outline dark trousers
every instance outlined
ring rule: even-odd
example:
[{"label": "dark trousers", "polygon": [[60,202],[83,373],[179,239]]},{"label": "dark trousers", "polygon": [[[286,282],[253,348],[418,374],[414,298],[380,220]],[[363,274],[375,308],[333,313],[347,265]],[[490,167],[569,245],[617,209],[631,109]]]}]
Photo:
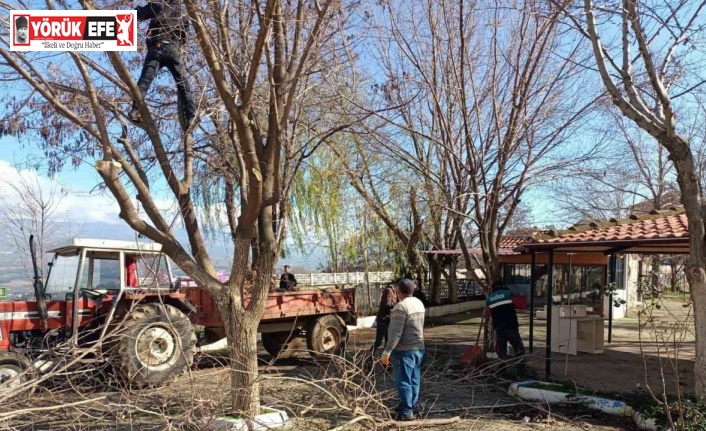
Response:
[{"label": "dark trousers", "polygon": [[504,359],[508,357],[507,348],[508,342],[513,348],[514,352],[514,356],[521,356],[525,354],[525,348],[519,332],[519,328],[495,328],[496,336],[497,351],[499,359]]},{"label": "dark trousers", "polygon": [[149,45],[148,50],[140,77],[137,84],[144,99],[146,93],[155,77],[162,67],[167,67],[176,82],[178,97],[187,127],[192,123],[195,113],[195,109],[193,100],[181,59],[181,53],[180,46],[176,43],[160,43],[155,45]]},{"label": "dark trousers", "polygon": [[377,349],[381,346],[385,347],[387,340],[387,331],[389,324],[388,322],[382,322],[378,321],[376,324],[376,336],[374,344],[372,350],[373,355]]}]

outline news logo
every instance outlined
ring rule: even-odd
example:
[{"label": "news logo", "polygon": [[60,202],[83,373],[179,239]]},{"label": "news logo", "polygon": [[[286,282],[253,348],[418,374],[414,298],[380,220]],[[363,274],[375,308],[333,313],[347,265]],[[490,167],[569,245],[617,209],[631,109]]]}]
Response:
[{"label": "news logo", "polygon": [[137,23],[136,10],[108,10],[98,11],[72,10],[56,11],[34,10],[19,10],[10,12],[10,27],[11,31],[10,46],[11,51],[137,51]]}]

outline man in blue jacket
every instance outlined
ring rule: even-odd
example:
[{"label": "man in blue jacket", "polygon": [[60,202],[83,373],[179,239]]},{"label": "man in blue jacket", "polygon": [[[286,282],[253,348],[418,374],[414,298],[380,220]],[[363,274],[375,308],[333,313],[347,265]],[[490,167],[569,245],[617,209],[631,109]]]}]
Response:
[{"label": "man in blue jacket", "polygon": [[492,286],[492,291],[488,296],[486,300],[487,307],[489,308],[492,321],[496,336],[497,351],[499,359],[504,359],[508,358],[507,347],[508,342],[513,348],[515,356],[522,356],[526,351],[519,332],[519,325],[517,315],[510,290],[500,282],[495,282]]}]

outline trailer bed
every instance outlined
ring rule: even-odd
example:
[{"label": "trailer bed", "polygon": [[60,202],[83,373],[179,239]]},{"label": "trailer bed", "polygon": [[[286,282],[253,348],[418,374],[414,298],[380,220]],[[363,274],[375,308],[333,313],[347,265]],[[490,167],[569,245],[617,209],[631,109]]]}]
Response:
[{"label": "trailer bed", "polygon": [[[289,292],[274,292],[269,294],[267,300],[264,312],[261,319],[261,323],[273,323],[313,317],[330,314],[336,314],[342,317],[346,324],[355,325],[356,316],[355,305],[355,288],[350,289],[317,289]],[[216,305],[206,290],[192,284],[180,287],[179,291],[185,294],[187,300],[196,307],[196,312],[192,314],[191,318],[194,323],[209,327],[221,326],[220,314]],[[247,305],[248,296],[244,300]]]}]

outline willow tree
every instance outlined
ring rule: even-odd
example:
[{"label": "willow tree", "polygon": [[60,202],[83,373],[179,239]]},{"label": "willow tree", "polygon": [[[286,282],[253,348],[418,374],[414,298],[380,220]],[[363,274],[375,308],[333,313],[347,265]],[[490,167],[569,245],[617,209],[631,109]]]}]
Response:
[{"label": "willow tree", "polygon": [[705,1],[649,1],[629,0],[601,2],[599,7],[591,0],[583,0],[576,11],[567,6],[563,9],[576,28],[590,43],[598,73],[613,105],[618,108],[620,113],[653,138],[666,149],[673,164],[680,195],[688,220],[690,253],[686,266],[686,274],[694,307],[696,342],[696,358],[694,372],[696,392],[699,397],[706,395],[706,214],[702,187],[694,152],[696,148],[687,138],[686,124],[697,121],[703,123],[702,113],[699,109],[705,81],[703,44],[706,31],[704,25]]},{"label": "willow tree", "polygon": [[[280,0],[246,1],[185,0],[193,32],[189,53],[200,121],[193,136],[180,136],[174,108],[176,96],[169,86],[159,86],[142,99],[135,81],[141,59],[128,53],[33,53],[9,52],[5,35],[0,53],[4,61],[0,68],[5,82],[13,80],[12,100],[6,112],[42,138],[47,153],[54,156],[56,169],[68,160],[93,163],[104,184],[120,206],[120,217],[135,231],[161,245],[164,252],[190,277],[207,290],[217,302],[229,344],[233,409],[248,415],[259,413],[256,332],[267,296],[279,246],[285,231],[283,227],[295,161],[301,113],[317,107],[315,101],[328,95],[323,92],[314,96],[330,76],[338,77],[348,61],[343,44],[349,43],[345,33],[352,6],[337,0],[284,2]],[[224,222],[234,248],[229,280],[220,283],[205,242],[201,191],[206,190]],[[122,111],[130,100],[136,100],[143,119],[141,129],[124,123]],[[80,5],[86,9],[113,9],[115,2],[84,0]],[[172,223],[161,210],[164,201],[172,202],[177,210],[179,223]],[[188,244],[179,243],[174,233],[179,224],[187,232]],[[252,266],[256,269],[247,301],[243,290]],[[45,1],[47,10],[58,7],[52,0]]]},{"label": "willow tree", "polygon": [[295,178],[292,196],[292,209],[290,217],[292,234],[300,251],[307,253],[308,241],[321,239],[325,241],[324,247],[328,256],[328,262],[327,266],[331,272],[341,272],[343,250],[342,245],[348,235],[346,226],[352,202],[347,193],[347,184],[345,177],[341,176],[339,165],[324,148],[306,159],[306,169],[300,170]]}]

